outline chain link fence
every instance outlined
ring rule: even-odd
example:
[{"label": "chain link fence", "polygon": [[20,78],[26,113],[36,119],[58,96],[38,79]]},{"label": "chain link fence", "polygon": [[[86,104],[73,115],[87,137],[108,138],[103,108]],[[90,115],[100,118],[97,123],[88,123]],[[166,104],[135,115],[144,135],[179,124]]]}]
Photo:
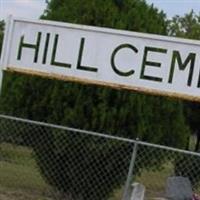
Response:
[{"label": "chain link fence", "polygon": [[[135,162],[135,166],[133,170],[134,176],[134,181],[138,182],[144,185],[146,189],[145,193],[146,199],[174,199],[178,200],[187,199],[193,199],[185,196],[190,196],[189,192],[200,196],[200,154],[176,149],[162,146],[139,142],[138,144],[136,161]],[[172,192],[173,194],[169,193]]]},{"label": "chain link fence", "polygon": [[[186,177],[189,182],[192,192],[200,196],[200,155],[198,154],[161,146],[123,138],[60,126],[0,115],[0,199],[3,200],[123,200],[133,200],[132,193],[133,189],[132,184],[137,182],[143,185],[145,189],[145,195],[144,199],[168,199],[168,190],[171,177]],[[183,193],[187,190],[176,185],[173,186],[179,193]]]}]

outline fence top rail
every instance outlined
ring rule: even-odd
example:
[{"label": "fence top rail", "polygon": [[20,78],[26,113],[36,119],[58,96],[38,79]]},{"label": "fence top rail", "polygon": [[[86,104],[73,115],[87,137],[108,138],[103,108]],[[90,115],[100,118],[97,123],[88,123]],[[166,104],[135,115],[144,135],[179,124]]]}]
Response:
[{"label": "fence top rail", "polygon": [[200,157],[200,153],[194,152],[189,151],[166,146],[139,141],[138,139],[134,140],[135,139],[130,139],[117,136],[108,135],[104,133],[100,133],[92,131],[85,130],[74,128],[69,127],[60,125],[57,125],[49,123],[37,121],[15,117],[6,115],[0,114],[0,118],[3,119],[11,120],[20,122],[25,123],[31,124],[39,126],[43,126],[57,129],[74,132],[87,134],[90,135],[101,137],[109,139],[114,139],[119,141],[131,143],[140,145],[147,146],[160,149],[182,153],[196,156]]},{"label": "fence top rail", "polygon": [[5,115],[0,114],[0,118],[5,119],[16,121],[24,123],[32,124],[34,125],[48,127],[62,130],[74,132],[78,133],[82,133],[95,136],[102,137],[109,139],[113,139],[118,140],[124,142],[134,143],[134,140],[126,138],[115,136],[109,135],[104,133],[100,133],[92,131],[85,130],[74,128],[69,127],[60,125],[57,125],[49,123],[37,121],[35,121],[27,119],[20,118],[11,116]]},{"label": "fence top rail", "polygon": [[189,151],[187,150],[179,149],[171,147],[161,145],[149,143],[140,141],[137,141],[138,144],[145,146],[154,147],[152,148],[157,148],[165,150],[172,151],[180,153],[182,153],[186,154],[200,157],[200,153],[196,152]]}]

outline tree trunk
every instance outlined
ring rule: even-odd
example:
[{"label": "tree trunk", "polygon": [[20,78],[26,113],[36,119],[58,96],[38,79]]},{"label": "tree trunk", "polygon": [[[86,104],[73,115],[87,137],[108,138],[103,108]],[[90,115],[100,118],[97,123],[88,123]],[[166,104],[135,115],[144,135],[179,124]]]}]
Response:
[{"label": "tree trunk", "polygon": [[188,136],[187,139],[186,148],[184,149],[189,150],[190,148],[190,136]]},{"label": "tree trunk", "polygon": [[197,133],[197,140],[195,148],[195,152],[198,152],[200,149],[200,130],[198,130]]}]

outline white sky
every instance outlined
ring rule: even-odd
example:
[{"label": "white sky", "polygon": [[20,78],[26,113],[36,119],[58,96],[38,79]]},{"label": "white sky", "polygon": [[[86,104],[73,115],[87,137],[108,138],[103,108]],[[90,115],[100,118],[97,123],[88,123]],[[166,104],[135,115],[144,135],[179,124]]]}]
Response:
[{"label": "white sky", "polygon": [[[20,17],[36,19],[42,14],[46,6],[45,0],[0,0],[0,19],[4,19],[10,14],[11,14],[16,17]],[[200,0],[146,0],[149,4],[153,3],[157,8],[164,10],[165,14],[166,12],[169,19],[170,18],[175,15],[183,15],[189,12],[192,8],[196,13],[200,13]]]},{"label": "white sky", "polygon": [[11,14],[15,17],[21,17],[25,18],[38,19],[39,17],[43,12],[46,7],[46,5],[45,0],[0,0],[0,19],[6,19],[7,16]]},{"label": "white sky", "polygon": [[149,4],[153,3],[155,7],[161,9],[167,14],[168,18],[171,18],[176,15],[181,15],[182,17],[185,13],[189,13],[192,9],[198,14],[200,13],[200,0],[146,0]]}]

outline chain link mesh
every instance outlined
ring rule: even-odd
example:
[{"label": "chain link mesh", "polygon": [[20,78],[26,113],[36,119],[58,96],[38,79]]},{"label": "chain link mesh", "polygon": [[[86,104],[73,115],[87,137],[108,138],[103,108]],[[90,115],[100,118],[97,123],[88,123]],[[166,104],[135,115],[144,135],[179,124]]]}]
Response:
[{"label": "chain link mesh", "polygon": [[0,118],[0,199],[6,198],[16,200],[52,200],[54,199],[59,200],[63,199],[70,200],[86,200],[121,199],[122,192],[124,187],[128,171],[134,144],[118,138],[88,132],[78,131],[74,129],[66,129],[49,126],[21,121],[2,118]]},{"label": "chain link mesh", "polygon": [[[191,184],[193,193],[200,195],[200,155],[193,153],[150,144],[102,134],[59,126],[26,120],[5,116],[0,116],[0,199],[3,200],[121,200],[123,195],[124,187],[127,179],[128,173],[131,169],[133,175],[131,183],[137,182],[142,184],[146,187],[145,199],[167,199],[167,193],[166,191],[168,179],[175,176],[187,177]],[[133,168],[130,168],[131,159],[134,153],[136,157]],[[176,190],[182,192],[180,187]],[[132,150],[137,149],[137,152]],[[137,148],[134,148],[136,144]]]},{"label": "chain link mesh", "polygon": [[[146,199],[164,199],[162,198],[170,199],[174,199],[168,191],[170,187],[169,182],[170,184],[170,179],[172,180],[171,184],[175,184],[173,185],[176,195],[177,193],[181,194],[185,193],[185,190],[192,190],[194,194],[200,195],[200,155],[194,153],[168,148],[163,147],[155,145],[151,145],[143,143],[138,143],[137,158],[135,163],[134,174],[134,181],[138,182],[144,185],[146,189]],[[189,182],[188,188],[183,188],[185,180]],[[187,178],[184,180],[180,180],[182,177]]]}]

